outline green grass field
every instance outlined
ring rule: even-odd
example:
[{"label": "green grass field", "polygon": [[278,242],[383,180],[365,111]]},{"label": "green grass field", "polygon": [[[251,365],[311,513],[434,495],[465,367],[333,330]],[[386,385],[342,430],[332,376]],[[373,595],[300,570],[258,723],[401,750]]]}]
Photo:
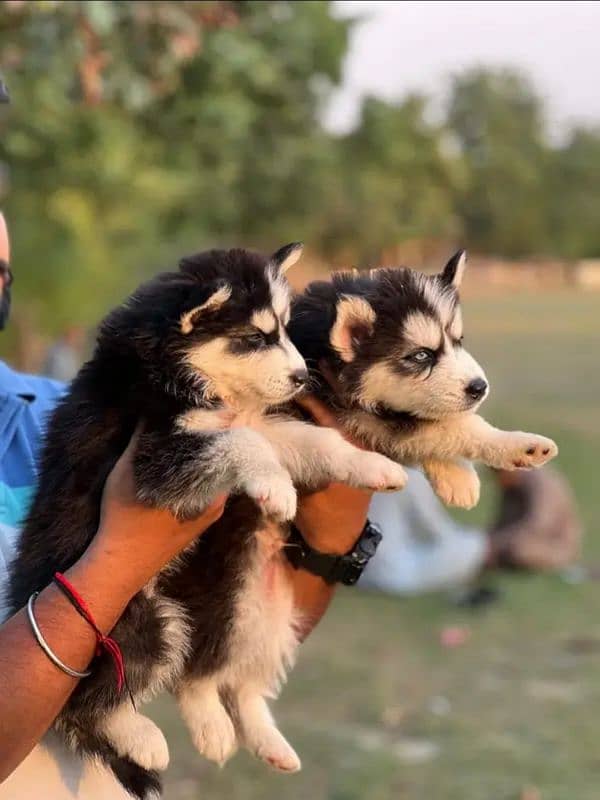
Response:
[{"label": "green grass field", "polygon": [[[457,610],[444,595],[407,600],[364,593],[358,590],[340,590],[331,611],[302,649],[298,665],[275,708],[279,723],[303,759],[303,772],[290,777],[274,775],[243,752],[222,770],[205,762],[192,749],[173,705],[165,699],[156,704],[153,713],[168,733],[172,755],[165,795],[168,800],[363,800],[596,800],[600,793],[600,584],[589,582],[573,585],[558,577],[504,576],[494,579],[502,592],[502,601],[480,613]],[[561,293],[468,300],[465,304],[467,345],[486,368],[493,387],[484,415],[500,425],[539,431],[555,438],[561,449],[559,464],[573,482],[586,526],[585,560],[591,565],[600,560],[600,490],[597,485],[596,459],[600,456],[600,295]],[[462,623],[471,627],[471,640],[461,648],[446,650],[438,643],[441,628]],[[479,508],[464,516],[471,524],[485,520],[493,502],[493,489],[487,485]]]}]

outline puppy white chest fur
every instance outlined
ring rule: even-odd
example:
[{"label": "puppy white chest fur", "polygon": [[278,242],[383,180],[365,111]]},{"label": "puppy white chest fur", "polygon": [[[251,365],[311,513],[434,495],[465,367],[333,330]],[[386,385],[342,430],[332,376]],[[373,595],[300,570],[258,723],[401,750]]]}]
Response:
[{"label": "puppy white chest fur", "polygon": [[[227,664],[215,678],[220,687],[237,688],[250,681],[271,695],[276,694],[288,668],[292,665],[297,642],[292,586],[286,573],[288,568],[281,553],[284,542],[281,525],[264,518],[256,535],[256,544],[252,556],[253,562],[245,572],[243,581],[236,598],[236,610],[230,642],[231,654]],[[268,436],[275,421],[264,416],[260,410],[223,408],[215,410],[190,410],[181,420],[182,427],[196,431],[227,430],[252,433],[259,431]],[[258,461],[257,442],[244,442],[246,452],[240,453],[239,461],[247,461],[247,470],[250,475],[256,470]],[[262,449],[269,448],[268,439],[262,439]]]},{"label": "puppy white chest fur", "polygon": [[270,696],[276,696],[289,668],[293,665],[298,641],[296,630],[297,617],[293,602],[293,590],[281,552],[282,541],[280,527],[274,523],[265,522],[264,526],[256,535],[257,540],[252,565],[245,575],[245,580],[236,600],[236,614],[231,640],[231,657],[220,678],[222,682],[234,688],[238,688],[248,681],[258,684]]}]

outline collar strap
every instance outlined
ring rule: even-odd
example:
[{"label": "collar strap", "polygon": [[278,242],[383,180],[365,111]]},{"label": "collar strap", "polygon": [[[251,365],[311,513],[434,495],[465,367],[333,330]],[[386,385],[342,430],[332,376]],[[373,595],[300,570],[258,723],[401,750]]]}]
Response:
[{"label": "collar strap", "polygon": [[373,557],[382,538],[382,534],[368,519],[354,547],[345,555],[337,555],[322,553],[310,547],[296,526],[292,524],[290,535],[286,544],[285,552],[289,561],[295,569],[301,568],[324,579],[328,584],[341,583],[348,586],[356,584],[369,561]]}]

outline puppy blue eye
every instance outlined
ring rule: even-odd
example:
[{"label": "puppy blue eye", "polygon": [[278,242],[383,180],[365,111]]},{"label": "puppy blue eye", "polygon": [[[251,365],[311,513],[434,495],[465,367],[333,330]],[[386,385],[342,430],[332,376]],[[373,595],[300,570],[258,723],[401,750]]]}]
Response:
[{"label": "puppy blue eye", "polygon": [[420,364],[423,364],[431,360],[432,356],[431,351],[424,349],[416,351],[409,356],[410,360]]}]

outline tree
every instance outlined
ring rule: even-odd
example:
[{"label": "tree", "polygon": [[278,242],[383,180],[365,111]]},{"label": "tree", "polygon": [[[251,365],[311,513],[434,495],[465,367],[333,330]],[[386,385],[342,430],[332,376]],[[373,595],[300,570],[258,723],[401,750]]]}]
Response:
[{"label": "tree", "polygon": [[545,138],[542,102],[529,83],[520,73],[509,70],[475,69],[453,79],[448,114],[448,125],[456,139],[464,160],[467,177],[463,190],[457,196],[457,209],[464,222],[466,240],[472,245],[483,250],[513,256],[534,253],[544,249],[547,240],[548,226],[545,202],[545,183],[548,148]]},{"label": "tree", "polygon": [[573,131],[565,144],[552,152],[547,187],[547,200],[551,249],[569,258],[600,257],[600,227],[598,223],[598,210],[600,206],[600,130],[578,128]]},{"label": "tree", "polygon": [[433,122],[426,96],[410,96],[395,104],[367,97],[356,131],[335,138],[322,127],[321,114],[332,87],[339,83],[351,22],[335,17],[330,2],[147,2],[35,2],[0,2],[0,72],[12,91],[13,107],[0,106],[0,200],[11,222],[17,276],[15,309],[43,332],[55,332],[67,322],[93,323],[143,277],[173,262],[182,252],[225,243],[272,248],[286,240],[305,239],[331,261],[377,263],[382,252],[408,241],[460,240],[476,250],[514,256],[544,252],[575,257],[598,254],[600,248],[594,214],[600,192],[598,132],[578,129],[563,147],[551,147],[546,138],[542,102],[526,79],[511,70],[471,70],[454,78],[446,118]]},{"label": "tree", "polygon": [[4,202],[11,224],[19,273],[16,296],[28,302],[31,318],[45,330],[57,330],[67,321],[91,322],[139,280],[184,250],[223,242],[273,245],[286,238],[301,238],[313,209],[309,177],[320,169],[319,146],[328,147],[317,116],[330,87],[339,79],[341,61],[346,48],[348,23],[333,17],[328,2],[118,2],[3,3],[0,9],[0,70],[11,90],[13,107],[0,118],[0,160],[6,174]]},{"label": "tree", "polygon": [[321,235],[322,246],[332,252],[341,247],[351,247],[360,259],[372,264],[378,260],[382,250],[406,239],[455,237],[460,225],[453,208],[455,186],[460,182],[461,166],[446,146],[443,126],[427,121],[427,99],[420,96],[410,96],[397,106],[370,97],[364,102],[358,128],[337,142],[337,158],[336,183],[328,195],[328,221]]}]

